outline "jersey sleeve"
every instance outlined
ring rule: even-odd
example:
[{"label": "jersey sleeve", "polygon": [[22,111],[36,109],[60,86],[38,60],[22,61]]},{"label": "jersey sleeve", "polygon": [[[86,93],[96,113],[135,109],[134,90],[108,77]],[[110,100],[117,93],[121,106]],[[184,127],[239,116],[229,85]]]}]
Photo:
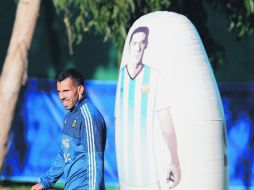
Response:
[{"label": "jersey sleeve", "polygon": [[87,154],[88,163],[88,167],[86,168],[88,175],[88,179],[87,177],[89,188],[90,189],[101,190],[105,189],[104,178],[104,154],[106,139],[106,127],[105,122],[102,116],[98,111],[97,109],[90,105],[91,106],[85,106],[85,109],[83,111],[83,118],[81,130],[81,140],[85,150]]},{"label": "jersey sleeve", "polygon": [[64,171],[64,161],[62,149],[61,149],[55,159],[52,163],[50,168],[49,169],[44,175],[40,177],[40,182],[42,185],[44,189],[46,189],[53,186],[56,182],[62,175]]}]

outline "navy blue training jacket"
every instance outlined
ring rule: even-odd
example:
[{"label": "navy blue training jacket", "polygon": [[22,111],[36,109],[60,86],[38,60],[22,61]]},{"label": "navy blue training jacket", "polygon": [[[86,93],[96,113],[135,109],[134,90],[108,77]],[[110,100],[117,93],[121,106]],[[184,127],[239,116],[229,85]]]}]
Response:
[{"label": "navy blue training jacket", "polygon": [[65,179],[65,190],[105,190],[104,177],[104,153],[106,141],[106,127],[104,119],[100,113],[87,97],[76,102],[74,109],[66,114],[64,122],[61,148],[56,158],[47,172],[39,179],[45,190],[50,187],[63,175]]}]

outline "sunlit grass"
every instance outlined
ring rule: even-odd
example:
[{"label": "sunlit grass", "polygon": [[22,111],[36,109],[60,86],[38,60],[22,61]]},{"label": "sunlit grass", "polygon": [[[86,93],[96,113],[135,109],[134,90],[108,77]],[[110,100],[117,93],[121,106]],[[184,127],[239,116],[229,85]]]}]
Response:
[{"label": "sunlit grass", "polygon": [[[9,183],[5,184],[7,183],[3,184],[0,184],[0,190],[30,190],[33,184],[22,184],[14,183],[16,184]],[[121,190],[117,187],[111,186],[107,186],[106,189],[107,190]],[[63,188],[58,187],[56,188],[52,188],[48,190],[63,190]]]},{"label": "sunlit grass", "polygon": [[[30,190],[31,188],[31,186],[26,186],[20,185],[22,186],[16,186],[6,187],[0,186],[0,189],[3,190]],[[106,190],[119,190],[119,188],[115,187],[108,187],[107,185]],[[61,189],[56,189],[59,190]],[[53,190],[52,188],[51,190]]]}]

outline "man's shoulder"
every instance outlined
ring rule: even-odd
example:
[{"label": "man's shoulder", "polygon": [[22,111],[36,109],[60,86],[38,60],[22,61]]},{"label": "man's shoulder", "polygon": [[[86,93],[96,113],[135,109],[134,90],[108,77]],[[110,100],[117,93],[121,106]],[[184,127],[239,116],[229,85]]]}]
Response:
[{"label": "man's shoulder", "polygon": [[147,72],[152,73],[152,74],[157,76],[158,75],[160,74],[160,71],[158,70],[159,69],[153,66],[144,64],[144,70],[147,70],[144,72]]},{"label": "man's shoulder", "polygon": [[93,106],[93,105],[89,98],[87,97],[85,97],[79,105],[78,111],[80,112],[81,110],[87,107]]},{"label": "man's shoulder", "polygon": [[84,114],[94,112],[96,109],[97,111],[97,109],[90,99],[88,98],[86,98],[86,100],[82,102],[82,105],[81,103],[78,110],[79,114]]},{"label": "man's shoulder", "polygon": [[95,118],[97,122],[105,122],[103,117],[101,113],[93,103],[92,101],[88,99],[85,103],[81,105],[79,109],[79,115],[83,116],[79,118],[82,118],[80,119],[88,122],[92,122],[89,120],[94,120]]},{"label": "man's shoulder", "polygon": [[122,72],[126,69],[127,65],[125,65],[120,68],[120,72]]},{"label": "man's shoulder", "polygon": [[151,65],[145,64],[144,63],[144,67],[151,70],[157,71],[158,69],[155,67]]}]

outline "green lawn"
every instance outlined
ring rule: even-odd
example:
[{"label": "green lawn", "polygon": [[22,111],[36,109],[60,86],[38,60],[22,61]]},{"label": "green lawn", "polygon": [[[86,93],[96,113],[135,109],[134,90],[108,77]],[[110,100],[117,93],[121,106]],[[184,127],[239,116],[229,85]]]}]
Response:
[{"label": "green lawn", "polygon": [[[0,189],[3,190],[30,190],[31,186],[23,185],[11,186],[9,187],[5,186],[1,186],[0,184]],[[110,190],[119,190],[119,188],[112,187],[108,187],[105,189]],[[53,190],[62,190],[58,188],[56,189],[50,189]]]},{"label": "green lawn", "polygon": [[14,186],[10,187],[0,186],[0,189],[3,190],[30,190],[31,187],[30,186],[26,186],[20,185],[22,186]]},{"label": "green lawn", "polygon": [[[26,184],[22,183],[6,182],[1,182],[0,180],[0,190],[30,190],[32,185],[34,185],[29,183]],[[121,190],[118,187],[108,186],[107,185],[106,190]],[[57,188],[53,188],[50,190],[63,190],[63,188],[59,187],[55,187]]]}]

